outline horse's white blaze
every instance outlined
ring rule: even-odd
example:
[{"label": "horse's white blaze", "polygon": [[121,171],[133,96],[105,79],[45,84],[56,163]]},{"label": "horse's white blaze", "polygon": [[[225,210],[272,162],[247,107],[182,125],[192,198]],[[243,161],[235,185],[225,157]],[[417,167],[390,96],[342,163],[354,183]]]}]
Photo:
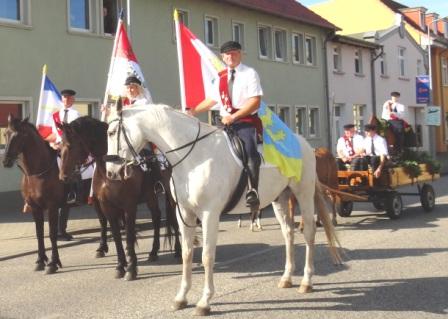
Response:
[{"label": "horse's white blaze", "polygon": [[[218,231],[219,216],[238,182],[241,172],[241,168],[230,153],[228,145],[222,132],[218,131],[197,142],[189,155],[173,169],[173,179],[175,186],[173,193],[177,198],[184,222],[178,216],[179,226],[182,234],[183,266],[181,285],[175,299],[177,304],[186,303],[188,292],[191,286],[192,257],[194,230],[186,225],[195,225],[196,216],[202,220],[203,240],[202,260],[205,271],[203,295],[197,305],[201,309],[208,309],[214,292],[213,271]],[[288,200],[291,190],[299,201],[305,225],[306,255],[303,284],[311,287],[311,277],[314,271],[313,261],[314,238],[316,230],[314,219],[314,196],[316,181],[315,154],[313,150],[303,137],[298,136],[302,149],[304,167],[301,181],[298,183],[281,175],[277,168],[270,166],[262,166],[260,173],[259,193],[262,207],[274,202],[274,210],[285,240],[286,252],[285,270],[281,280],[290,282],[295,268],[294,257],[294,225],[288,214]],[[153,105],[123,110],[125,128],[134,148],[139,151],[148,140],[155,143],[164,153],[195,140],[198,132],[198,120],[163,105]],[[109,128],[108,155],[117,155],[117,135],[117,122],[112,122]],[[166,154],[171,164],[177,163],[190,151],[191,146]],[[129,160],[133,159],[122,137],[120,141],[121,147],[118,155]],[[248,211],[243,198],[232,212],[239,213]],[[216,129],[202,122],[200,137]],[[108,162],[107,171],[117,174],[122,167]]]}]

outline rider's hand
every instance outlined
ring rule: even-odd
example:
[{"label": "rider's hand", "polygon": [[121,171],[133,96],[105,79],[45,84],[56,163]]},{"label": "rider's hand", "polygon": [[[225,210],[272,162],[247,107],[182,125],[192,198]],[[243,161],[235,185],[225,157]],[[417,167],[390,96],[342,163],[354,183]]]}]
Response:
[{"label": "rider's hand", "polygon": [[222,119],[221,120],[224,125],[232,125],[230,124],[234,123],[235,119],[233,116],[234,115],[229,115],[222,117]]},{"label": "rider's hand", "polygon": [[195,116],[196,114],[194,110],[195,109],[189,109],[191,108],[187,109],[184,111],[184,112],[189,115],[191,116]]},{"label": "rider's hand", "polygon": [[377,168],[374,173],[375,178],[379,178],[381,175],[381,169],[379,168]]}]

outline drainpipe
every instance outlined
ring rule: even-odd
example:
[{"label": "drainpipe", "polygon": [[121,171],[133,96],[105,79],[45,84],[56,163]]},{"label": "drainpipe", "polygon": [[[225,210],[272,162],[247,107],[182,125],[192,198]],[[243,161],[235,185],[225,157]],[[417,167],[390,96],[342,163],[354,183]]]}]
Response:
[{"label": "drainpipe", "polygon": [[377,116],[376,99],[376,91],[375,70],[375,64],[374,64],[377,59],[382,56],[384,52],[383,50],[383,46],[381,46],[380,49],[380,53],[376,55],[375,54],[375,49],[371,49],[371,76],[371,82],[372,102],[372,111],[373,115]]},{"label": "drainpipe", "polygon": [[323,64],[324,86],[324,97],[326,102],[327,110],[327,117],[326,122],[327,128],[327,147],[331,153],[332,151],[332,130],[331,119],[330,119],[332,112],[329,97],[329,85],[327,53],[327,44],[334,36],[334,31],[330,31],[332,32],[327,33],[324,40],[323,45]]}]

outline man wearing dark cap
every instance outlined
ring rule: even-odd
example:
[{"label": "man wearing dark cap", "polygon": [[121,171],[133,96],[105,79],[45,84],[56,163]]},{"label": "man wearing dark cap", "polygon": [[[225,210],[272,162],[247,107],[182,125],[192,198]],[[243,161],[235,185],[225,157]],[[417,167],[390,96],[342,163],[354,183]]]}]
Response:
[{"label": "man wearing dark cap", "polygon": [[402,151],[404,144],[404,127],[408,124],[404,121],[405,111],[405,106],[398,102],[400,97],[400,93],[395,91],[390,93],[391,98],[383,104],[382,119],[383,119],[389,122],[391,126],[397,141],[395,147],[397,152]]},{"label": "man wearing dark cap", "polygon": [[258,192],[257,190],[258,186],[259,168],[261,161],[260,157],[257,151],[257,131],[261,134],[261,122],[257,114],[263,93],[258,74],[255,70],[241,63],[242,57],[241,46],[238,42],[232,41],[228,41],[221,46],[220,50],[222,58],[227,67],[227,72],[219,80],[215,82],[212,94],[199,104],[196,108],[189,110],[190,115],[194,115],[206,111],[218,103],[220,107],[221,120],[224,125],[231,126],[236,133],[241,139],[248,157],[248,165],[250,186],[246,194],[246,202],[252,211],[258,209],[259,203]]},{"label": "man wearing dark cap", "polygon": [[366,124],[364,129],[366,134],[364,141],[363,147],[364,151],[364,155],[368,163],[372,168],[375,177],[379,178],[385,163],[388,156],[388,152],[387,143],[385,139],[376,133],[376,127],[370,124]]},{"label": "man wearing dark cap", "polygon": [[[78,111],[73,108],[76,92],[70,89],[65,89],[61,91],[63,106],[60,110],[53,113],[52,133],[46,139],[54,149],[59,149],[61,141],[62,131],[56,126],[65,123],[69,123],[80,117]],[[69,241],[73,239],[72,235],[71,235],[66,232],[69,215],[69,207],[65,205],[59,211],[58,239]],[[70,204],[76,203],[76,186],[71,183],[67,199],[67,203]]]},{"label": "man wearing dark cap", "polygon": [[363,148],[363,137],[355,132],[355,124],[345,124],[344,127],[344,135],[338,139],[337,145],[338,165],[338,170],[346,170],[349,164],[351,170],[364,170],[363,163],[361,156]]}]

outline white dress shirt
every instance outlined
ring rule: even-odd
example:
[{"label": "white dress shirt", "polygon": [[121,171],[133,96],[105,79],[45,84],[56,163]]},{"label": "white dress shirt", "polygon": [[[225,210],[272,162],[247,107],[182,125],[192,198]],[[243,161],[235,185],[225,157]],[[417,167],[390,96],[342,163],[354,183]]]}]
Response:
[{"label": "white dress shirt", "polygon": [[[78,111],[73,108],[73,106],[66,108],[62,107],[59,111],[59,116],[61,123],[63,122],[66,109],[68,110],[67,117],[67,123],[69,123],[75,120],[80,117],[80,115]],[[56,137],[56,141],[54,142],[58,143],[61,142],[61,137],[58,132],[54,119],[52,122],[52,133],[54,133]]]},{"label": "white dress shirt", "polygon": [[[392,100],[388,100],[383,104],[382,119],[389,120],[391,120],[391,116],[392,114],[396,116],[397,118],[402,119],[404,118],[405,114],[405,107],[403,104],[392,102]],[[389,111],[388,106],[389,103],[392,103],[391,107],[392,111],[393,112]]]},{"label": "white dress shirt", "polygon": [[[341,136],[338,140],[337,145],[337,154],[343,154],[344,157],[348,157],[350,156],[349,151],[350,153],[349,147],[347,147],[345,138]],[[356,133],[353,137],[352,143],[353,149],[355,153],[360,151],[363,149],[363,145],[364,139],[361,135],[357,134]]]},{"label": "white dress shirt", "polygon": [[[382,155],[387,156],[388,154],[387,142],[384,138],[377,134],[376,133],[373,137],[373,143],[374,147],[375,155],[380,156]],[[372,152],[372,138],[367,136],[364,140],[364,148],[366,155],[373,155]]]},{"label": "white dress shirt", "polygon": [[[263,95],[263,92],[258,74],[254,69],[240,63],[235,69],[234,80],[232,94],[231,98],[232,102],[234,108],[240,109],[243,104],[250,98]],[[213,94],[212,99],[217,102],[220,108],[220,114],[223,118],[229,114],[223,106],[221,100],[219,86],[219,79],[214,84]],[[228,80],[230,80],[230,70],[229,72],[229,76]],[[252,112],[256,114],[256,111]]]}]

